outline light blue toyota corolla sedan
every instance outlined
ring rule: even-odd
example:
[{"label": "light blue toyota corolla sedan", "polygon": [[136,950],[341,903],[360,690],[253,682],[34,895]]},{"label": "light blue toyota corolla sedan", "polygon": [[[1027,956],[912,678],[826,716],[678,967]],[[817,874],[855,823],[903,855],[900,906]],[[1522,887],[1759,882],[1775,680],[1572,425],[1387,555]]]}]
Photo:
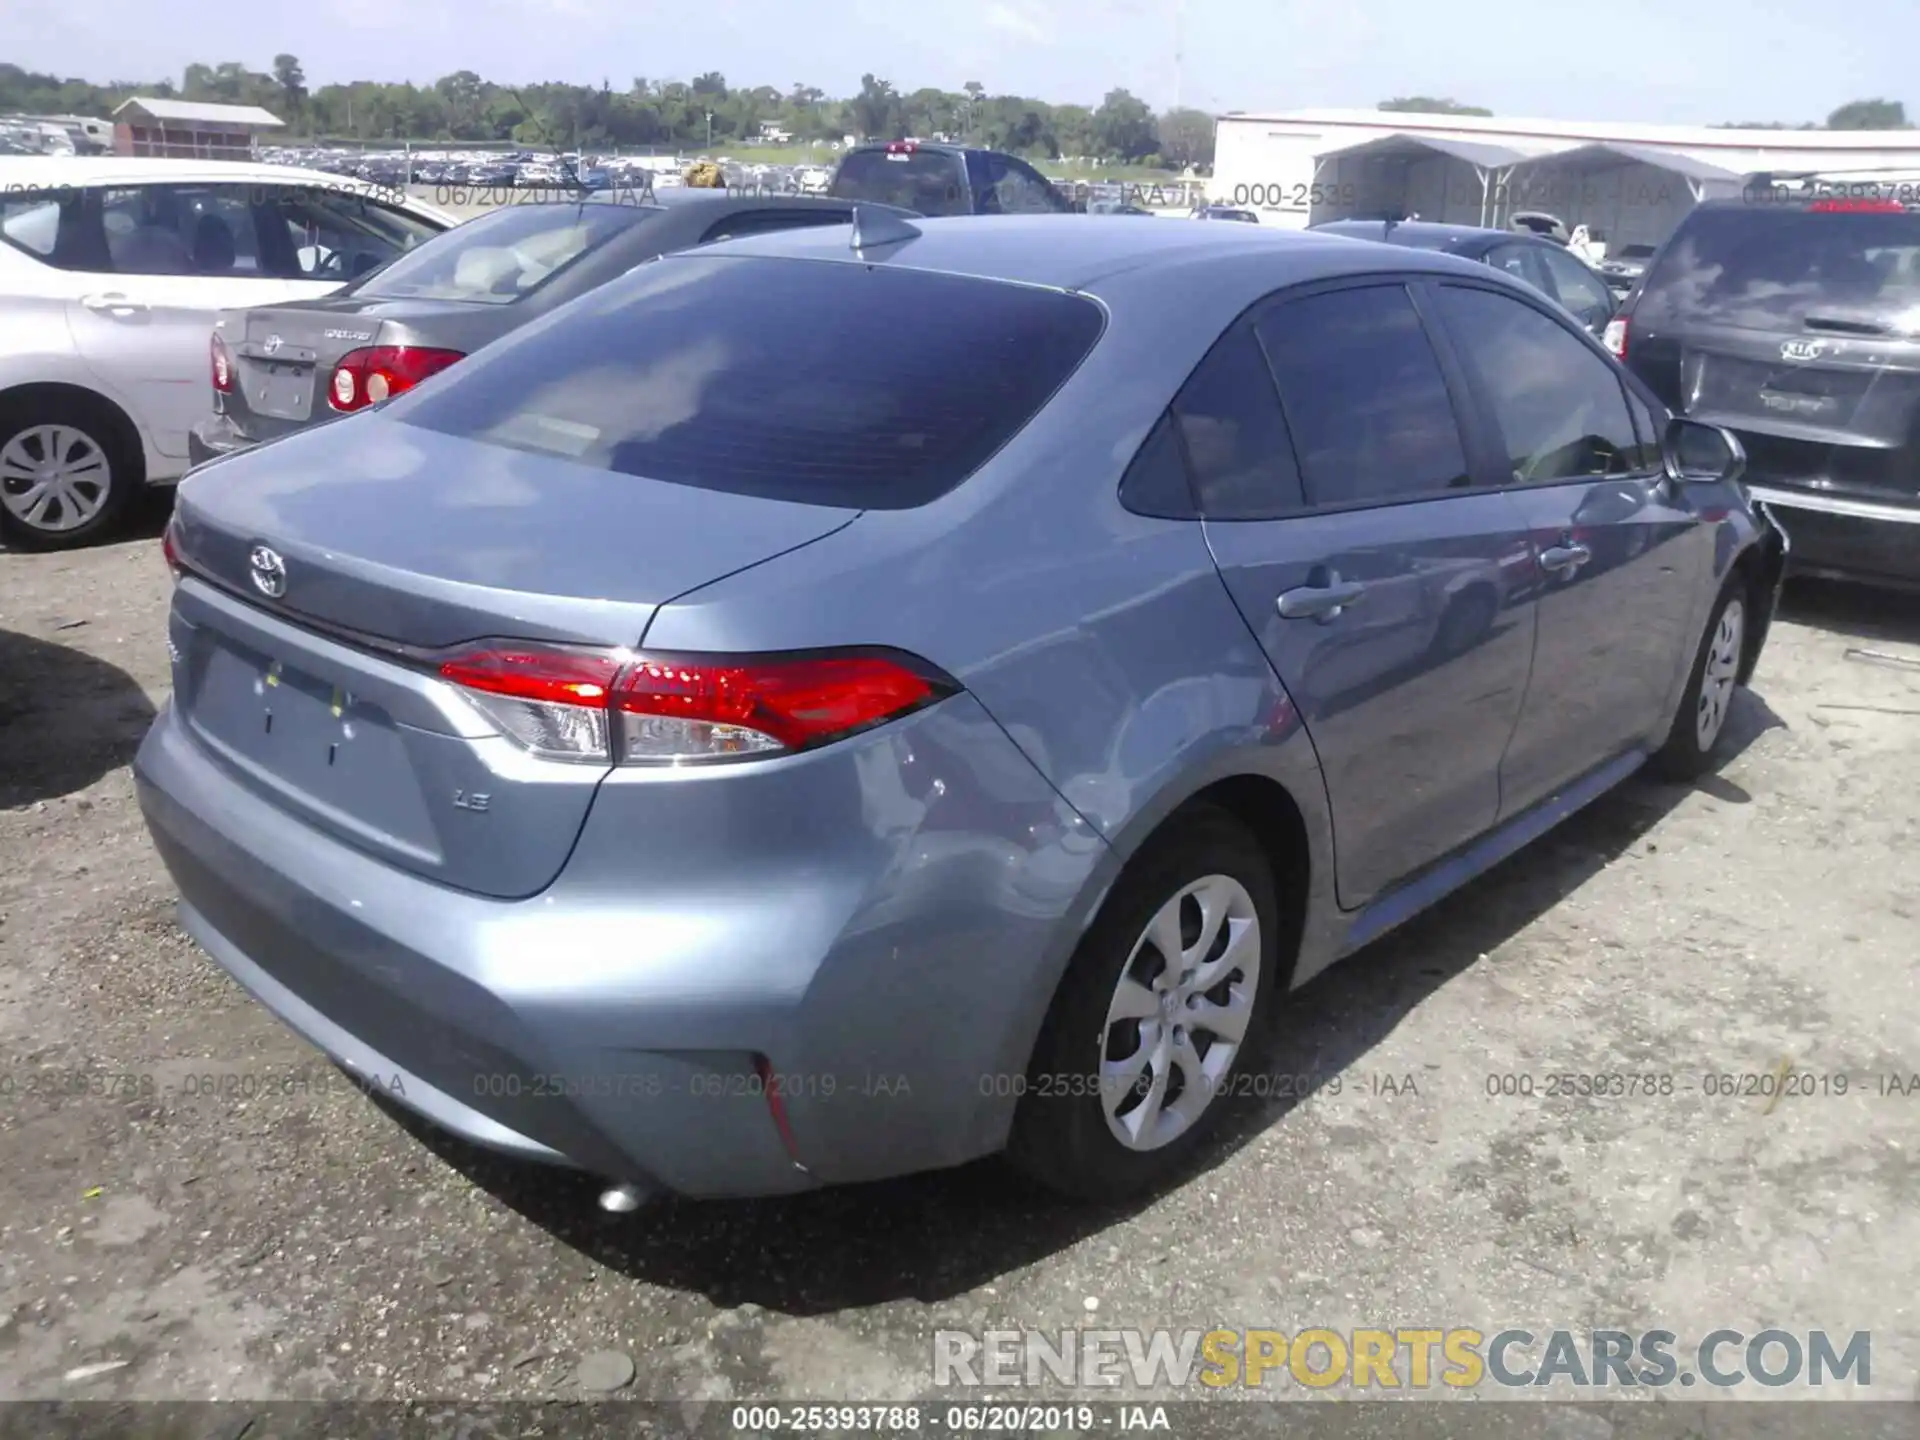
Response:
[{"label": "light blue toyota corolla sedan", "polygon": [[1721,430],[1672,418],[1557,306],[1485,266],[1440,255],[1252,226],[1100,225],[1069,215],[901,221],[863,213],[853,225],[754,237],[656,260],[362,416],[210,464],[184,484],[171,530],[173,698],[138,754],[139,796],[194,939],[268,1008],[369,1085],[470,1141],[603,1176],[610,1209],[652,1194],[756,1196],[948,1166],[997,1151],[1067,1194],[1109,1200],[1165,1182],[1259,1073],[1288,991],[1507,856],[1650,761],[1674,778],[1705,772],[1772,619],[1785,541],[1741,489],[1739,444]]}]

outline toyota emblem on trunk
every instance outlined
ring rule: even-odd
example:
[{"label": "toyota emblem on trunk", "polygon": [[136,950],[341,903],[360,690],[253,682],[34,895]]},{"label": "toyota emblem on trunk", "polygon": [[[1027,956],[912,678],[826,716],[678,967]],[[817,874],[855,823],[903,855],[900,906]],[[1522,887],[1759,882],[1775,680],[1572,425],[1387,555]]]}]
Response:
[{"label": "toyota emblem on trunk", "polygon": [[257,589],[270,598],[278,598],[284,595],[287,585],[286,569],[282,557],[271,548],[262,545],[253,547],[250,554],[251,578]]},{"label": "toyota emblem on trunk", "polygon": [[263,345],[263,352],[269,355],[276,353],[283,343],[279,335],[275,334],[269,336]]}]

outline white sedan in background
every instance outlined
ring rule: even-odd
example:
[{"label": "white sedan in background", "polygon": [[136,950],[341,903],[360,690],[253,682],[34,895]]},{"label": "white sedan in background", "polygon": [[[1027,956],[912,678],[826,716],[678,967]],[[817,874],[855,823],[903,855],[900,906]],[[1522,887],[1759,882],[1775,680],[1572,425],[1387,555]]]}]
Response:
[{"label": "white sedan in background", "polygon": [[351,178],[269,164],[210,160],[38,156],[0,158],[0,526],[10,541],[38,548],[67,548],[108,534],[141,486],[175,482],[188,468],[187,432],[209,405],[211,332],[217,311],[320,297],[452,225],[452,217],[397,192]]}]

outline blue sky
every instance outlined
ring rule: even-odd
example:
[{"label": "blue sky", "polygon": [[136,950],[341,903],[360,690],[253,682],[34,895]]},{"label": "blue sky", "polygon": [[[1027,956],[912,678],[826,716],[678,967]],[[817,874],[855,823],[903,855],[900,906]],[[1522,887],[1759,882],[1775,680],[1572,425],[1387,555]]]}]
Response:
[{"label": "blue sky", "polygon": [[0,0],[0,57],[31,69],[101,79],[175,77],[188,62],[238,60],[262,69],[282,49],[300,56],[311,84],[358,79],[427,81],[462,67],[510,83],[681,78],[719,68],[733,85],[809,83],[841,96],[869,69],[904,90],[979,80],[991,91],[1090,104],[1118,84],[1163,108],[1176,98],[1175,33],[1184,31],[1181,99],[1207,109],[1273,110],[1313,105],[1368,105],[1397,94],[1445,95],[1507,115],[1697,123],[1751,119],[1816,120],[1851,98],[1903,99],[1920,118],[1920,7],[1911,0],[1849,0],[1821,5],[1770,0],[1598,0],[1586,5],[1540,0],[1184,0],[1185,23],[1176,25],[1174,0],[707,0],[663,6],[640,0],[44,0]]}]

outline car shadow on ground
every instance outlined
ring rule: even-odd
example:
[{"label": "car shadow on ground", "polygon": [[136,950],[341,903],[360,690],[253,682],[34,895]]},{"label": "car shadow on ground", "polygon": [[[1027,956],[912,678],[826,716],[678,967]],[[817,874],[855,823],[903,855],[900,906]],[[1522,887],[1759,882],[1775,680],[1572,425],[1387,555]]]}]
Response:
[{"label": "car shadow on ground", "polygon": [[[752,1303],[774,1312],[806,1317],[904,1299],[932,1303],[958,1296],[1092,1236],[1155,1203],[1153,1195],[1126,1206],[1085,1208],[1052,1199],[994,1160],[937,1173],[759,1201],[654,1202],[627,1216],[603,1216],[594,1205],[600,1186],[590,1177],[502,1159],[453,1138],[382,1103],[425,1146],[522,1215],[618,1273],[664,1287],[700,1294],[719,1307]],[[1417,919],[1311,982],[1289,999],[1274,1052],[1262,1069],[1273,1083],[1248,1087],[1269,1098],[1239,1103],[1217,1139],[1175,1183],[1194,1183],[1301,1103],[1296,1076],[1336,1076],[1357,1066],[1417,1005],[1624,855],[1696,787],[1636,779],[1591,805],[1536,843]],[[1759,696],[1743,691],[1728,722],[1725,755],[1732,758],[1781,721]],[[1716,774],[1697,787],[1737,803],[1751,797]]]},{"label": "car shadow on ground", "polygon": [[1920,644],[1920,592],[1894,591],[1840,581],[1805,578],[1790,579],[1783,592],[1779,618],[1842,637],[1860,640]]},{"label": "car shadow on ground", "polygon": [[151,702],[133,676],[74,647],[0,628],[0,810],[21,807],[83,790],[131,759],[156,714]]}]

